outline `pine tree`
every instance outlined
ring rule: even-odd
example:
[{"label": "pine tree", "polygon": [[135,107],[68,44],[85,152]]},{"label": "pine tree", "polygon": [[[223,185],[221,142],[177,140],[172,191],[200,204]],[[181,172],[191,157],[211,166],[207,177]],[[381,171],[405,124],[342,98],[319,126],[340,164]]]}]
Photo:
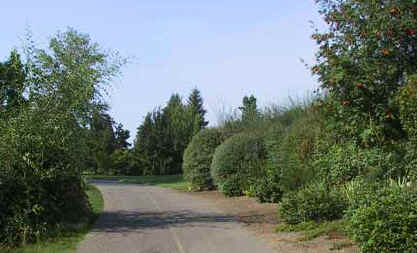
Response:
[{"label": "pine tree", "polygon": [[193,131],[192,132],[193,123],[192,119],[189,114],[187,107],[183,104],[181,96],[178,94],[173,94],[170,99],[167,105],[163,110],[164,116],[167,122],[166,134],[169,141],[165,144],[171,149],[170,156],[171,158],[167,167],[167,173],[172,174],[176,174],[181,173],[182,163],[182,159],[183,153],[185,149],[192,137]]},{"label": "pine tree", "polygon": [[134,171],[133,174],[136,175],[145,175],[153,173],[148,173],[151,169],[152,165],[151,158],[151,153],[154,149],[150,145],[155,144],[151,138],[152,131],[154,126],[152,117],[152,113],[147,113],[143,122],[137,129],[137,133],[136,138],[134,142],[132,161],[132,166]]},{"label": "pine tree", "polygon": [[95,161],[95,171],[99,173],[109,173],[111,169],[112,165],[111,160],[111,155],[115,149],[115,134],[113,128],[114,121],[109,114],[105,111],[97,111],[93,113],[90,131],[91,141],[91,147],[93,151],[93,158]]},{"label": "pine tree", "polygon": [[194,88],[189,96],[187,100],[187,105],[191,111],[192,113],[193,121],[197,120],[198,124],[195,124],[199,127],[193,131],[195,133],[200,132],[199,131],[207,126],[209,122],[205,120],[205,115],[207,111],[205,110],[203,106],[204,102],[200,91],[196,88]]},{"label": "pine tree", "polygon": [[129,137],[130,139],[130,134],[129,130],[125,129],[123,129],[123,124],[120,123],[116,126],[115,131],[115,148],[118,149],[122,149],[122,150],[126,149],[131,145],[128,141]]},{"label": "pine tree", "polygon": [[182,159],[184,151],[191,140],[197,129],[201,128],[200,114],[193,113],[190,106],[184,104],[179,94],[173,94],[164,108],[158,108],[151,113],[148,113],[143,122],[138,128],[133,150],[133,162],[136,173],[141,173],[146,175],[167,174],[180,174],[182,167]]}]

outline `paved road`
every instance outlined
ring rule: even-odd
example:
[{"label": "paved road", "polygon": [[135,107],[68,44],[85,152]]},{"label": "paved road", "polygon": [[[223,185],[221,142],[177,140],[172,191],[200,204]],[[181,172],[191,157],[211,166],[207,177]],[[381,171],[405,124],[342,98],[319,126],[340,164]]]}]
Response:
[{"label": "paved road", "polygon": [[77,253],[164,253],[273,253],[273,251],[248,232],[236,221],[231,217],[224,214],[213,206],[210,201],[168,189],[151,186],[124,184],[107,181],[95,181],[94,184],[102,191],[105,203],[104,213],[100,217],[93,230],[87,235],[86,240],[81,243],[78,249]]}]

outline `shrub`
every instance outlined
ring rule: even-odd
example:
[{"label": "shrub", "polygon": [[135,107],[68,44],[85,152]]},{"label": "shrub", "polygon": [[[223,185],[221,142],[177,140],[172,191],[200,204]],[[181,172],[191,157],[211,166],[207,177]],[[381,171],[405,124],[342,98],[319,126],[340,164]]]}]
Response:
[{"label": "shrub", "polygon": [[316,177],[316,172],[312,164],[312,160],[316,147],[316,142],[323,135],[322,131],[323,125],[319,114],[311,112],[298,119],[285,130],[281,141],[276,150],[277,151],[272,150],[273,154],[268,158],[276,163],[271,165],[279,172],[280,187],[283,192],[287,192],[296,190],[311,181]]},{"label": "shrub", "polygon": [[347,213],[349,218],[347,227],[352,239],[358,243],[363,252],[415,252],[417,245],[417,239],[416,235],[417,227],[417,189],[414,187],[405,186],[392,185],[379,187],[365,193],[359,196],[363,200],[361,205],[350,207]]},{"label": "shrub", "polygon": [[242,133],[233,136],[228,139],[222,144],[216,148],[211,166],[211,173],[214,183],[218,188],[222,192],[227,196],[236,196],[241,195],[250,188],[251,183],[255,182],[263,172],[265,165],[266,154],[263,139],[261,135],[254,133]]},{"label": "shrub", "polygon": [[279,177],[275,171],[267,170],[264,175],[254,182],[253,186],[254,192],[254,196],[261,202],[266,202],[277,203],[281,200],[282,194],[282,190],[281,190],[279,182],[280,182]]},{"label": "shrub", "polygon": [[34,177],[26,181],[10,178],[0,184],[0,218],[0,244],[15,245],[22,243],[34,242],[59,231],[61,225],[68,223],[79,222],[81,217],[86,217],[89,213],[89,208],[86,195],[82,186],[79,178],[70,176],[59,176],[61,177],[39,178]]},{"label": "shrub", "polygon": [[220,129],[213,128],[208,129],[204,129],[194,136],[190,143],[187,147],[184,154],[183,161],[183,169],[184,177],[187,181],[191,183],[192,187],[196,190],[208,190],[213,188],[213,184],[210,172],[210,168],[212,160],[215,150],[224,140],[224,136]]},{"label": "shrub", "polygon": [[417,84],[417,75],[412,75],[408,81],[408,85],[401,87],[397,95],[394,103],[398,106],[401,123],[403,129],[407,135],[408,139],[406,150],[406,155],[408,174],[417,181],[417,154],[416,150],[417,146]]},{"label": "shrub", "polygon": [[275,123],[268,127],[264,139],[265,146],[267,158],[264,176],[254,185],[254,194],[260,202],[279,202],[282,195],[282,191],[280,185],[280,177],[279,172],[277,168],[277,155],[283,135],[284,129],[285,131],[285,126],[279,122],[275,122]]},{"label": "shrub", "polygon": [[343,213],[347,206],[347,203],[341,192],[337,188],[327,189],[324,183],[315,183],[308,185],[298,191],[286,193],[281,201],[280,212],[280,217],[289,224],[297,224],[303,222],[314,221],[318,222],[323,221],[329,221],[342,218]]},{"label": "shrub", "polygon": [[263,175],[261,177],[254,185],[254,195],[262,202],[278,202],[281,198],[283,192],[283,188],[281,184],[281,173],[279,164],[279,160],[282,159],[282,155],[280,154],[282,142],[289,129],[295,121],[299,120],[307,115],[311,104],[314,99],[309,97],[303,101],[298,101],[290,100],[289,106],[271,106],[266,108],[262,113],[264,119],[267,119],[262,126],[262,131],[265,131],[264,139],[267,156],[266,168]]},{"label": "shrub", "polygon": [[352,142],[348,142],[348,143],[336,144],[331,145],[327,150],[316,153],[314,157],[314,166],[323,180],[332,185],[345,183],[359,176],[366,176],[373,179],[383,179],[401,176],[405,173],[402,165],[403,153],[398,146],[390,150],[376,147],[370,148],[363,148]]},{"label": "shrub", "polygon": [[401,87],[396,98],[396,103],[399,109],[399,114],[402,126],[405,131],[410,139],[417,144],[417,84],[417,75],[415,75],[410,78],[408,85]]}]

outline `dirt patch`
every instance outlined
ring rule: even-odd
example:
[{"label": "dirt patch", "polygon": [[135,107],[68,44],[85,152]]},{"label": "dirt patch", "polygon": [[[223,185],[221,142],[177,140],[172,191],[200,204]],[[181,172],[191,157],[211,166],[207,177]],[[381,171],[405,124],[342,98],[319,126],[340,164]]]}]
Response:
[{"label": "dirt patch", "polygon": [[330,233],[329,235],[320,237],[310,241],[300,241],[301,233],[275,232],[276,227],[280,222],[278,215],[279,204],[263,203],[258,202],[253,198],[245,197],[239,197],[227,198],[221,193],[214,191],[202,192],[186,193],[196,196],[209,199],[220,209],[230,215],[234,216],[243,223],[245,227],[251,232],[255,234],[270,245],[279,252],[321,253],[332,252],[337,252],[356,253],[360,251],[356,248],[349,239],[337,233]]}]

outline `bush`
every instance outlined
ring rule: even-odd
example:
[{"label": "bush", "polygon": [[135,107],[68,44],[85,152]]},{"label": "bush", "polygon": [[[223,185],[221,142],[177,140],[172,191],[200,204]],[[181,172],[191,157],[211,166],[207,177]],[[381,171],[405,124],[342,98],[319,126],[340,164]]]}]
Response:
[{"label": "bush", "polygon": [[402,127],[406,134],[408,138],[408,142],[406,146],[406,155],[405,159],[407,162],[407,167],[409,176],[415,180],[417,180],[417,151],[417,101],[417,75],[412,75],[408,81],[408,85],[401,87],[396,97],[395,102],[398,107]]},{"label": "bush", "polygon": [[260,202],[271,202],[275,203],[280,201],[282,194],[282,190],[280,186],[280,177],[279,172],[277,168],[277,155],[283,136],[282,136],[285,129],[284,125],[279,122],[275,122],[275,123],[268,127],[264,139],[265,147],[267,155],[265,173],[263,177],[254,185],[254,194]]},{"label": "bush", "polygon": [[261,135],[254,133],[243,133],[232,136],[222,144],[216,148],[211,166],[211,173],[214,183],[218,188],[222,192],[227,196],[238,196],[249,190],[251,185],[262,175],[265,165],[266,154],[263,139]]},{"label": "bush", "polygon": [[289,106],[279,106],[273,105],[266,108],[262,113],[263,117],[265,120],[260,128],[264,133],[264,139],[267,155],[266,168],[263,174],[253,187],[254,195],[262,202],[278,202],[281,198],[283,192],[283,188],[281,184],[281,173],[279,164],[279,160],[282,159],[282,154],[280,154],[282,142],[289,129],[295,121],[299,120],[307,115],[311,104],[314,99],[315,98],[309,97],[303,101],[298,101],[290,100]]},{"label": "bush", "polygon": [[399,110],[399,114],[402,126],[406,133],[409,139],[417,145],[417,75],[413,75],[409,80],[409,84],[402,87],[400,89],[398,92],[395,100]]},{"label": "bush", "polygon": [[296,190],[304,185],[308,183],[316,177],[316,172],[312,164],[313,155],[316,151],[316,141],[322,137],[323,123],[319,114],[310,112],[297,120],[284,131],[282,139],[277,147],[269,152],[270,154],[269,161],[276,164],[270,164],[279,172],[280,187],[283,192],[287,192]]},{"label": "bush", "polygon": [[260,202],[264,202],[277,203],[281,200],[282,195],[282,191],[280,187],[279,182],[280,182],[279,177],[275,171],[268,170],[264,173],[266,174],[254,182],[253,187],[254,191],[254,195]]},{"label": "bush", "polygon": [[213,184],[210,172],[210,168],[215,150],[224,140],[224,136],[220,129],[213,128],[208,129],[204,129],[194,136],[190,143],[187,147],[184,154],[183,161],[183,169],[184,177],[191,185],[195,190],[209,190],[213,188]]},{"label": "bush", "polygon": [[80,217],[88,217],[89,209],[87,197],[78,177],[66,176],[43,178],[32,178],[26,181],[15,179],[9,179],[1,182],[0,187],[0,226],[0,244],[11,245],[16,245],[22,243],[34,242],[58,232],[61,226],[66,223],[80,222]]},{"label": "bush", "polygon": [[304,222],[313,221],[318,222],[335,220],[343,217],[343,213],[347,206],[347,203],[341,192],[337,188],[327,189],[324,183],[313,183],[303,188],[296,192],[290,192],[285,194],[281,202],[280,211],[280,217],[289,224],[296,224]]},{"label": "bush", "polygon": [[405,174],[402,161],[404,156],[399,146],[386,151],[382,148],[375,147],[371,148],[363,148],[352,142],[347,143],[331,145],[326,151],[318,152],[314,157],[314,166],[318,172],[321,179],[332,185],[343,184],[352,180],[358,176],[366,176],[372,179],[384,179],[392,177],[400,177]]},{"label": "bush", "polygon": [[361,205],[355,205],[349,208],[348,213],[348,230],[351,235],[353,240],[357,242],[363,252],[416,252],[417,244],[417,239],[416,235],[417,227],[417,191],[415,187],[414,188],[403,185],[402,187],[394,184],[390,186],[383,186],[366,192],[357,197],[363,199]]}]

